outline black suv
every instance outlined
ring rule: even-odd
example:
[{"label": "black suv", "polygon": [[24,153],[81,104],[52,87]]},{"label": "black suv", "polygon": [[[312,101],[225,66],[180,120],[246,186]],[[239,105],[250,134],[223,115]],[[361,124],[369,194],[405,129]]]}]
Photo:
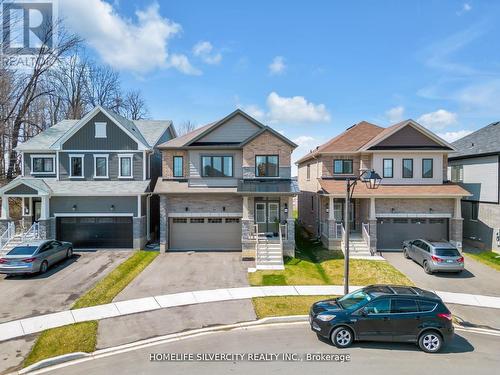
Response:
[{"label": "black suv", "polygon": [[320,336],[329,339],[336,347],[345,348],[351,345],[355,340],[410,342],[416,342],[423,351],[430,353],[438,352],[444,343],[452,339],[454,332],[451,314],[440,298],[434,293],[415,287],[384,285],[372,285],[358,290],[339,298],[317,302],[310,308],[310,328]]}]

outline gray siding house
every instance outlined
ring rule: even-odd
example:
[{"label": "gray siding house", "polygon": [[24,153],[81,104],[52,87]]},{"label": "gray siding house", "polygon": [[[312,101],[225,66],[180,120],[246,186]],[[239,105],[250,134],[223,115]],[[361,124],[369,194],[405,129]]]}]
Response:
[{"label": "gray siding house", "polygon": [[452,143],[457,148],[458,153],[452,154],[449,160],[449,177],[452,181],[462,184],[472,195],[468,197],[464,197],[462,201],[462,212],[464,220],[463,229],[464,239],[481,248],[500,252],[500,143],[500,122],[495,122],[473,133]]},{"label": "gray siding house", "polygon": [[22,159],[22,174],[0,189],[2,199],[0,229],[3,233],[9,222],[9,198],[22,198],[22,227],[26,230],[37,231],[40,238],[53,238],[72,242],[76,248],[142,248],[151,237],[158,233],[159,199],[151,196],[161,168],[161,153],[154,147],[175,137],[176,133],[170,121],[152,121],[148,120],[132,121],[101,107],[97,107],[80,120],[63,120],[17,147]]}]

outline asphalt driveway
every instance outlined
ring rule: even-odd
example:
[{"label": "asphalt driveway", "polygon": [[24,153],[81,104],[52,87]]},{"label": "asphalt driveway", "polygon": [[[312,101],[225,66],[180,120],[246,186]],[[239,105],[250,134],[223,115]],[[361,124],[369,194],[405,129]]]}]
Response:
[{"label": "asphalt driveway", "polygon": [[[206,289],[248,286],[247,275],[248,264],[244,264],[241,260],[241,252],[173,252],[160,255],[131,283],[116,297],[114,301],[119,301],[150,296]],[[253,306],[250,300],[240,300],[211,303],[166,309],[103,320],[99,323],[98,348],[103,348],[176,332],[219,324],[228,324],[256,319]]]}]

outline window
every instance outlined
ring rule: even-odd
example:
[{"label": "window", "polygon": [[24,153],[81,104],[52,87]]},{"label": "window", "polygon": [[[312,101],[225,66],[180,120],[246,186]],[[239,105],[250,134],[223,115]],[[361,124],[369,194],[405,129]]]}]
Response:
[{"label": "window", "polygon": [[183,177],[183,157],[181,156],[174,156],[173,159],[173,177]]},{"label": "window", "polygon": [[386,314],[390,313],[390,299],[386,298],[384,299],[380,299],[371,303],[367,305],[364,309],[365,312],[370,315],[375,314]]},{"label": "window", "polygon": [[383,159],[383,178],[393,178],[393,165],[394,163],[393,159]]},{"label": "window", "polygon": [[83,167],[84,161],[84,155],[69,155],[70,165],[70,172],[69,177],[72,178],[83,178],[84,176],[84,171]]},{"label": "window", "polygon": [[403,168],[402,173],[402,177],[405,178],[413,178],[413,159],[403,159],[402,164]]},{"label": "window", "polygon": [[95,125],[95,138],[105,138],[107,137],[106,130],[106,122],[96,122]]},{"label": "window", "polygon": [[240,221],[240,219],[238,218],[226,218],[225,221],[225,223],[239,223]]},{"label": "window", "polygon": [[463,165],[453,165],[455,166],[451,166],[451,181],[457,183],[463,182]]},{"label": "window", "polygon": [[94,178],[108,178],[108,155],[94,155]]},{"label": "window", "polygon": [[394,313],[409,313],[418,312],[418,309],[416,301],[411,299],[392,299],[392,305],[391,312]]},{"label": "window", "polygon": [[307,180],[310,180],[310,164],[308,164],[307,167],[306,172],[306,176]]},{"label": "window", "polygon": [[51,155],[32,155],[31,158],[32,165],[31,172],[32,174],[55,173],[55,168],[54,170],[55,162],[55,156]]},{"label": "window", "polygon": [[190,223],[204,223],[205,219],[203,218],[190,218]]},{"label": "window", "polygon": [[173,223],[187,223],[187,218],[173,218]]},{"label": "window", "polygon": [[208,218],[208,223],[222,223],[222,218]]},{"label": "window", "polygon": [[432,302],[428,301],[418,301],[419,309],[420,312],[428,312],[432,311],[436,308],[437,304],[437,303]]},{"label": "window", "polygon": [[340,160],[334,160],[334,174],[352,174],[353,172],[353,161],[349,159],[350,160],[342,160],[338,159]]},{"label": "window", "polygon": [[233,177],[233,156],[202,156],[202,177]]},{"label": "window", "polygon": [[343,213],[343,204],[339,202],[334,202],[334,215],[335,221],[342,221]]},{"label": "window", "polygon": [[478,202],[471,202],[471,221],[478,221],[478,211],[479,205],[478,207]]},{"label": "window", "polygon": [[133,155],[119,155],[119,178],[133,178],[132,170],[133,162]]},{"label": "window", "polygon": [[422,159],[422,178],[433,178],[433,159]]},{"label": "window", "polygon": [[279,177],[279,166],[278,168],[279,159],[277,155],[261,155],[256,157],[256,171],[255,173],[257,177]]}]

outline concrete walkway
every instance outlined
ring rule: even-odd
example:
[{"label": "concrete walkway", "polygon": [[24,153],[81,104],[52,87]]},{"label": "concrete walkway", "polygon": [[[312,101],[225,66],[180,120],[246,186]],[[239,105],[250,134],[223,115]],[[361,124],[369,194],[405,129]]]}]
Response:
[{"label": "concrete walkway", "polygon": [[[0,325],[0,341],[3,341],[35,333],[48,329],[75,323],[93,320],[98,320],[167,308],[213,302],[248,299],[255,297],[282,296],[331,295],[343,295],[343,286],[334,286],[324,285],[322,286],[274,286],[229,288],[177,293],[129,300],[121,301],[93,307],[70,310],[7,322]],[[441,297],[445,303],[500,309],[500,297],[434,291]],[[350,291],[361,288],[361,286],[351,286]]]}]

